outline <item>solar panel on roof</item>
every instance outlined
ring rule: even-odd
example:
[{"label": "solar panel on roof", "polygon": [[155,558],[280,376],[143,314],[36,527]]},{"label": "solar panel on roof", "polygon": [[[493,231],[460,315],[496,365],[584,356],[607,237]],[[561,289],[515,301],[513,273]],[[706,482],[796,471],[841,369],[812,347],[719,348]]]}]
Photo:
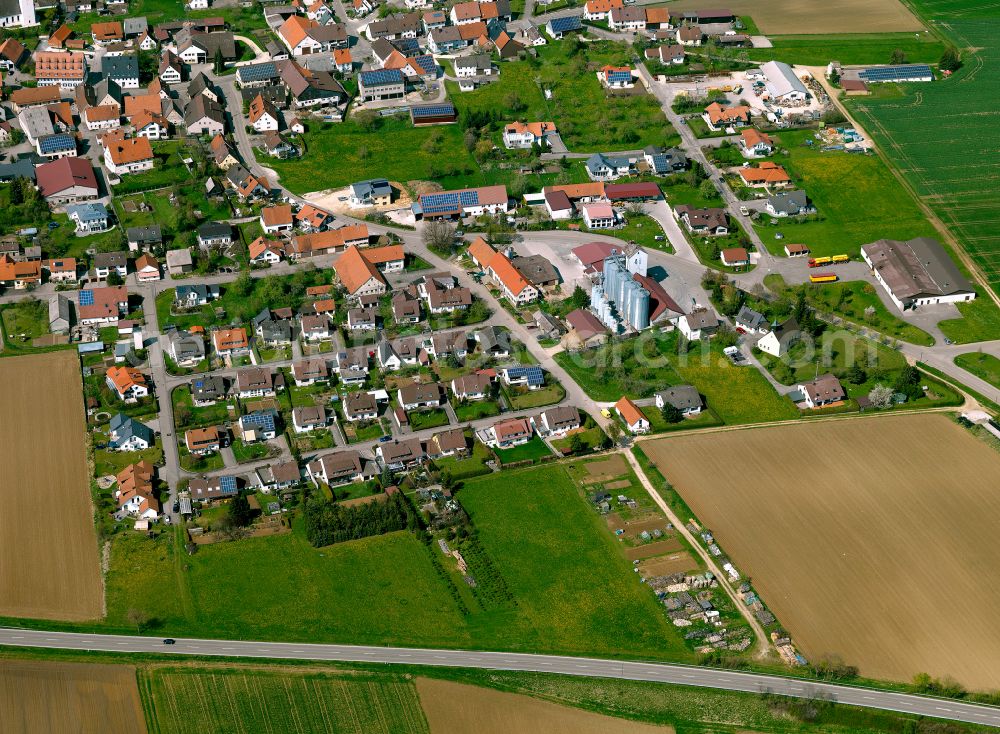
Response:
[{"label": "solar panel on roof", "polygon": [[415,62],[421,67],[422,71],[427,74],[431,74],[436,72],[436,64],[432,56],[426,55],[422,55],[414,58]]},{"label": "solar panel on roof", "polygon": [[360,76],[361,82],[367,86],[386,84],[399,83],[402,81],[402,73],[397,69],[381,69],[375,70],[361,71]]},{"label": "solar panel on roof", "polygon": [[94,295],[92,290],[81,290],[79,296],[79,302],[81,306],[89,306],[94,305]]},{"label": "solar panel on roof", "polygon": [[422,195],[420,202],[424,214],[429,214],[449,212],[459,210],[460,206],[460,200],[458,195],[454,193],[446,193],[442,194],[438,194]]},{"label": "solar panel on roof", "polygon": [[220,492],[227,494],[236,494],[237,490],[235,477],[229,476],[223,476],[219,478],[219,484]]},{"label": "solar panel on roof", "polygon": [[541,367],[537,366],[515,366],[506,369],[508,379],[514,380],[525,379],[529,386],[534,385],[540,385],[544,384],[544,373]]},{"label": "solar panel on roof", "polygon": [[413,52],[417,52],[421,50],[418,40],[414,38],[412,39],[399,39],[393,42],[394,46],[403,54],[409,54]]},{"label": "solar panel on roof", "polygon": [[411,112],[414,117],[433,117],[445,115],[455,115],[455,109],[453,105],[449,104],[432,105],[418,106],[411,107]]},{"label": "solar panel on roof", "polygon": [[560,32],[578,29],[581,27],[581,21],[579,17],[575,16],[564,16],[551,19],[549,23],[553,31]]},{"label": "solar panel on roof", "polygon": [[45,137],[39,140],[39,148],[42,154],[66,149],[76,146],[71,136],[64,134],[56,134]]},{"label": "solar panel on roof", "polygon": [[925,65],[914,65],[910,66],[899,66],[877,67],[865,69],[859,72],[859,77],[866,81],[878,82],[881,81],[889,81],[899,79],[910,79],[933,78],[933,74],[929,66]]},{"label": "solar panel on roof", "polygon": [[259,81],[272,78],[278,76],[277,69],[274,63],[270,62],[263,63],[240,67],[237,73],[242,81]]},{"label": "solar panel on roof", "polygon": [[459,193],[459,200],[463,206],[475,206],[479,204],[478,191],[474,190],[467,190]]}]

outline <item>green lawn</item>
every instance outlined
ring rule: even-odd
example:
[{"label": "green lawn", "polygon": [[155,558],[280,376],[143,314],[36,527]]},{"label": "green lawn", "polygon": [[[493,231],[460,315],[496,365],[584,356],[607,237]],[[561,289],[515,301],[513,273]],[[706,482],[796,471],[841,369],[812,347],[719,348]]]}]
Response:
[{"label": "green lawn", "polygon": [[[164,734],[185,734],[193,730],[214,734],[260,731],[282,732],[321,731],[355,734],[402,732],[420,734],[428,730],[413,681],[407,677],[380,673],[356,674],[249,670],[212,668],[170,667],[145,669],[141,674],[141,687],[154,704],[148,708],[154,731]],[[250,705],[233,705],[243,701]]]},{"label": "green lawn", "polygon": [[5,336],[9,339],[19,340],[23,334],[29,342],[36,338],[50,333],[48,317],[48,305],[46,301],[32,298],[5,306],[2,311],[2,323]]},{"label": "green lawn", "polygon": [[908,63],[937,63],[944,49],[944,45],[935,35],[907,33],[881,33],[875,34],[785,35],[769,36],[774,48],[760,49],[750,49],[743,51],[749,59],[757,61],[777,60],[792,64],[819,66],[825,66],[833,59],[849,65],[888,64],[895,49],[904,51]]},{"label": "green lawn", "polygon": [[[765,214],[755,228],[773,255],[784,256],[783,245],[787,242],[803,243],[810,247],[815,257],[845,253],[858,257],[862,245],[884,238],[904,240],[920,236],[936,237],[936,232],[908,191],[904,189],[879,157],[836,151],[822,152],[812,130],[780,132],[776,139],[788,154],[771,157],[787,169],[796,187],[805,190],[818,213],[802,223],[787,218],[774,220],[773,225],[764,224],[771,218]],[[779,230],[785,237],[777,241],[774,235]],[[812,147],[804,144],[809,140],[814,141]]]},{"label": "green lawn", "polygon": [[241,440],[237,439],[233,441],[231,448],[238,463],[252,462],[267,457],[269,452],[269,448],[267,444],[262,442],[250,443],[246,443]]},{"label": "green lawn", "polygon": [[184,438],[182,434],[179,437],[179,461],[182,468],[190,472],[201,473],[220,470],[224,467],[224,460],[219,452],[203,456],[190,454],[187,450],[184,444]]},{"label": "green lawn", "polygon": [[367,422],[355,422],[345,421],[342,425],[346,437],[349,443],[357,443],[369,441],[379,438],[384,434],[381,424],[378,420]]},{"label": "green lawn", "polygon": [[106,449],[97,449],[94,453],[94,477],[99,477],[119,473],[125,466],[145,460],[155,465],[160,465],[163,461],[163,453],[161,440],[157,437],[154,446],[142,451],[132,452],[126,452],[110,451]]},{"label": "green lawn", "polygon": [[527,443],[507,449],[495,449],[495,452],[499,459],[501,464],[510,464],[529,460],[534,461],[552,454],[542,439],[537,436],[533,436]]},{"label": "green lawn", "polygon": [[447,413],[444,409],[436,409],[432,410],[414,411],[407,412],[412,431],[418,431],[447,425],[449,421]]},{"label": "green lawn", "polygon": [[[379,120],[367,129],[354,120],[313,126],[304,137],[306,152],[301,159],[283,161],[269,158],[265,164],[278,172],[283,185],[298,193],[341,187],[360,179],[381,176],[400,182],[434,180],[449,188],[518,182],[533,189],[555,182],[558,173],[519,174],[520,165],[497,166],[498,157],[523,160],[523,154],[484,155],[478,162],[464,142],[465,121],[476,115],[475,126],[485,128],[489,137],[499,141],[500,126],[514,119],[553,121],[571,151],[590,152],[657,145],[670,146],[679,140],[655,99],[638,84],[634,91],[609,94],[601,87],[595,71],[605,64],[629,63],[635,52],[625,44],[599,40],[577,49],[573,42],[552,43],[538,49],[538,58],[502,64],[499,80],[471,92],[459,92],[454,82],[444,82],[459,114],[458,124],[414,129],[407,116]],[[542,88],[552,91],[552,99],[546,99]]]},{"label": "green lawn", "polygon": [[988,353],[975,352],[957,355],[954,359],[955,364],[1000,389],[1000,359]]},{"label": "green lawn", "polygon": [[[604,230],[596,230],[596,234],[608,234],[626,241],[634,242],[644,247],[669,253],[673,253],[673,247],[667,239],[662,228],[656,220],[647,215],[640,215],[625,213],[626,221],[625,225],[612,231]],[[585,226],[581,226],[581,231],[588,231]]]},{"label": "green lawn", "polygon": [[950,319],[939,322],[938,326],[946,337],[959,344],[995,339],[1000,332],[1000,310],[992,300],[983,293],[981,288],[976,286],[977,298],[971,302],[955,304],[963,317],[956,319]]},{"label": "green lawn", "polygon": [[704,355],[697,344],[687,355],[677,356],[676,334],[666,335],[651,335],[638,339],[615,343],[578,353],[563,352],[556,355],[557,360],[593,399],[606,402],[615,401],[624,395],[634,398],[650,397],[658,390],[678,384],[693,384],[705,398],[708,404],[726,424],[748,423],[793,418],[798,414],[793,404],[778,394],[757,370],[750,367],[735,367],[714,344]]},{"label": "green lawn", "polygon": [[663,417],[662,410],[654,405],[641,407],[641,411],[650,422],[650,433],[657,433],[715,426],[720,425],[722,422],[711,409],[704,409],[696,416],[687,418],[675,423],[666,422]]},{"label": "green lawn", "polygon": [[534,390],[505,387],[504,391],[513,410],[521,410],[554,404],[562,400],[565,395],[565,389],[557,382],[552,382],[541,388]]},{"label": "green lawn", "polygon": [[[842,281],[828,284],[809,284],[806,288],[807,299],[818,310],[835,315],[855,324],[884,334],[892,338],[924,346],[933,345],[934,341],[930,334],[917,327],[906,322],[888,310],[879,297],[874,285],[861,281]],[[779,295],[783,293],[789,298],[794,299],[793,289],[789,289],[780,275],[773,274],[765,277],[765,284]],[[873,307],[874,313],[870,319],[866,317],[865,310]]]},{"label": "green lawn", "polygon": [[906,366],[906,359],[901,353],[878,344],[870,340],[844,332],[839,334],[825,345],[821,343],[815,347],[802,342],[792,345],[785,357],[780,360],[764,353],[756,353],[761,362],[782,384],[791,385],[810,380],[816,375],[818,365],[821,373],[830,372],[846,383],[847,372],[856,362],[876,372],[886,374],[878,381],[891,383],[897,373]]},{"label": "green lawn", "polygon": [[495,401],[489,400],[469,402],[465,404],[456,404],[454,407],[458,420],[463,423],[473,421],[482,418],[498,415],[500,411],[499,405]]},{"label": "green lawn", "polygon": [[443,471],[447,472],[452,478],[459,481],[491,473],[491,469],[484,463],[491,458],[490,449],[476,440],[472,447],[471,455],[465,458],[447,457],[435,460],[435,464]]},{"label": "green lawn", "polygon": [[523,648],[542,653],[558,650],[581,653],[585,651],[658,658],[688,658],[683,643],[649,590],[641,585],[599,516],[588,509],[562,465],[551,465],[469,480],[456,496],[472,518],[481,547],[507,585],[517,605],[471,617],[470,628],[482,634],[481,644]]},{"label": "green lawn", "polygon": [[[583,426],[583,430],[573,435],[579,436],[582,442],[584,451],[600,448],[603,444],[607,437],[603,430],[595,422],[588,414]],[[565,438],[551,440],[551,443],[556,449],[565,454],[571,453],[571,447],[572,435]]]},{"label": "green lawn", "polygon": [[224,423],[231,417],[225,399],[212,405],[201,407],[193,406],[189,385],[180,385],[172,391],[172,397],[175,423],[178,431],[196,427],[204,427]]},{"label": "green lawn", "polygon": [[[183,635],[194,629],[207,636],[285,640],[354,642],[360,644],[470,644],[458,609],[436,572],[425,547],[410,533],[402,532],[316,549],[309,544],[299,521],[290,533],[202,547],[189,557],[167,536],[152,541],[130,534],[114,538],[107,591],[108,617],[105,626],[128,630],[127,609],[137,607],[155,619],[160,633]],[[144,564],[134,564],[137,557],[143,557]]]}]

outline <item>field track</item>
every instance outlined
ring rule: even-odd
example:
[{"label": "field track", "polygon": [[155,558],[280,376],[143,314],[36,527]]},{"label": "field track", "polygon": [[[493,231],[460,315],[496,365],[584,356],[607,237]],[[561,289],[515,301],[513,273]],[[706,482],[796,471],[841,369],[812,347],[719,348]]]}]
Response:
[{"label": "field track", "polygon": [[[732,0],[724,5],[740,15],[748,15],[752,17],[762,33],[775,35],[869,33],[918,31],[923,29],[922,23],[898,0],[844,0],[834,3],[817,0],[769,0],[765,3],[758,0]],[[670,4],[671,9],[694,9],[707,7],[702,0],[679,0]]]},{"label": "field track", "polygon": [[134,667],[120,665],[80,664],[6,659],[0,661],[0,731],[54,734],[139,734],[147,731],[139,695]]},{"label": "field track", "polygon": [[103,591],[88,480],[85,423],[80,372],[75,352],[58,352],[0,359],[0,384],[11,386],[0,410],[0,465],[4,469],[0,487],[0,616],[23,617],[79,621],[103,617]]},{"label": "field track", "polygon": [[1000,565],[1000,550],[994,541],[1000,513],[995,477],[1000,476],[1000,455],[942,415],[915,415],[775,427],[668,438],[643,443],[643,449],[747,576],[810,659],[836,654],[871,677],[907,681],[919,672],[952,677],[973,690],[1000,688],[1000,636],[994,632],[995,609],[1000,605],[1000,588],[987,577]]}]

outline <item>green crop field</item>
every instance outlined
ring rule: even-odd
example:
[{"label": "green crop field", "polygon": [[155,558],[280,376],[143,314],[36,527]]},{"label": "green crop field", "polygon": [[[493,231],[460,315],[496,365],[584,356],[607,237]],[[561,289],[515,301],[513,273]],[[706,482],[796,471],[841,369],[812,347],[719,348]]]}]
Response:
[{"label": "green crop field", "polygon": [[[936,232],[908,191],[901,187],[881,158],[838,151],[822,152],[812,130],[779,133],[777,139],[789,155],[774,155],[774,160],[787,168],[797,187],[805,190],[818,212],[818,221],[793,222],[788,219],[777,219],[773,225],[758,225],[756,229],[773,254],[783,256],[784,242],[799,242],[809,245],[815,257],[845,253],[858,256],[861,246],[881,238],[908,239],[919,236],[935,236]],[[775,240],[775,230],[785,235],[783,240]],[[813,146],[804,145],[811,139]]]},{"label": "green crop field", "polygon": [[178,667],[148,669],[140,673],[140,686],[149,701],[150,731],[159,734],[182,734],[193,731],[209,734],[234,734],[246,732],[336,732],[344,734],[393,734],[400,732],[418,734],[429,731],[412,681],[402,676],[364,673],[340,675],[317,673],[301,673],[286,669],[281,671]]},{"label": "green crop field", "polygon": [[745,50],[750,60],[761,61],[777,60],[792,64],[816,66],[825,66],[834,58],[844,64],[888,64],[894,51],[898,49],[903,51],[908,63],[937,63],[945,47],[943,42],[932,34],[896,33],[870,34],[788,35],[769,36],[774,48]]},{"label": "green crop field", "polygon": [[[1000,148],[996,144],[996,101],[1000,96],[1000,35],[996,32],[1000,17],[1000,6],[964,0],[915,0],[913,7],[962,50],[964,65],[952,78],[931,83],[895,85],[894,93],[847,100],[849,106],[889,158],[896,163],[916,192],[952,232],[995,290],[1000,290],[1000,239],[995,226],[1000,217],[1000,203],[995,184],[1000,166]],[[957,341],[970,341],[997,336],[1000,319],[993,304],[959,305],[966,320],[942,323],[943,332]]]},{"label": "green crop field", "polygon": [[472,518],[480,544],[509,587],[516,603],[513,607],[472,615],[468,623],[479,645],[526,649],[536,652],[584,652],[651,657],[686,657],[684,646],[648,588],[641,585],[600,517],[589,509],[562,465],[549,465],[468,480],[457,496]]}]

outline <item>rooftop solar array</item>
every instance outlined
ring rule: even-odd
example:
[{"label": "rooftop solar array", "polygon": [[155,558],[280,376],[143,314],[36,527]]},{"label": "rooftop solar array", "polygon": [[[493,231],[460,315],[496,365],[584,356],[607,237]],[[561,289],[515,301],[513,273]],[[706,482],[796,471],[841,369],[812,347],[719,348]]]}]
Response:
[{"label": "rooftop solar array", "polygon": [[607,73],[607,78],[609,82],[627,82],[631,81],[632,76],[630,71],[612,70]]},{"label": "rooftop solar array", "polygon": [[544,384],[544,372],[542,368],[538,366],[515,366],[504,369],[509,380],[515,380],[526,379],[528,386],[540,386]]},{"label": "rooftop solar array", "polygon": [[240,67],[236,73],[242,82],[257,82],[272,79],[278,76],[277,66],[272,62],[264,62]]},{"label": "rooftop solar array", "polygon": [[432,56],[428,55],[421,55],[414,57],[414,60],[424,73],[429,75],[436,73],[436,64]]},{"label": "rooftop solar array", "polygon": [[420,199],[420,204],[424,214],[436,214],[452,212],[456,212],[460,210],[460,202],[459,195],[453,192],[448,193],[423,195]]},{"label": "rooftop solar array", "polygon": [[89,306],[94,305],[94,295],[92,290],[81,290],[79,294],[79,304],[82,306]]},{"label": "rooftop solar array", "polygon": [[59,133],[47,136],[39,140],[39,151],[44,154],[71,148],[75,148],[75,142],[72,136],[66,134]]},{"label": "rooftop solar array", "polygon": [[405,55],[409,55],[421,52],[420,44],[416,38],[408,38],[404,39],[398,39],[392,42],[395,48]]},{"label": "rooftop solar array", "polygon": [[903,80],[933,79],[933,73],[930,67],[926,65],[905,65],[901,66],[874,67],[865,69],[859,72],[859,77],[865,81],[876,82]]},{"label": "rooftop solar array", "polygon": [[456,114],[454,106],[448,103],[443,104],[416,106],[411,107],[411,112],[414,118],[425,117],[452,116]]},{"label": "rooftop solar array", "polygon": [[244,425],[251,425],[259,427],[265,431],[269,432],[275,430],[275,419],[273,414],[268,412],[254,412],[244,416],[240,419]]},{"label": "rooftop solar array", "polygon": [[554,32],[562,32],[581,29],[582,25],[580,17],[576,16],[564,16],[551,19],[548,23]]},{"label": "rooftop solar array", "polygon": [[479,204],[478,191],[473,189],[459,192],[459,200],[463,206],[467,207],[470,206],[476,206]]},{"label": "rooftop solar array", "polygon": [[403,79],[401,71],[397,69],[379,69],[360,72],[360,80],[363,85],[368,86],[376,86],[386,84],[402,83]]},{"label": "rooftop solar array", "polygon": [[219,488],[221,493],[226,494],[237,494],[237,488],[235,477],[226,475],[219,478]]}]

